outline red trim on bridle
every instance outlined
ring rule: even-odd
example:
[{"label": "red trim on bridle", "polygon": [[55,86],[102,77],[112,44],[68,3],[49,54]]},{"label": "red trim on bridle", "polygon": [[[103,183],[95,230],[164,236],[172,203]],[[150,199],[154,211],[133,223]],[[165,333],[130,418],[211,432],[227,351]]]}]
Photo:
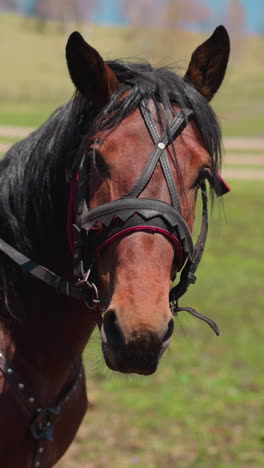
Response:
[{"label": "red trim on bridle", "polygon": [[219,180],[223,185],[225,189],[226,193],[231,191],[231,188],[225,180],[224,178],[223,180],[223,178],[219,172],[216,173],[217,177]]},{"label": "red trim on bridle", "polygon": [[175,236],[168,231],[164,229],[153,226],[147,226],[141,225],[143,226],[138,226],[130,227],[118,232],[107,239],[100,245],[97,248],[95,252],[95,256],[99,256],[104,249],[115,241],[121,238],[134,232],[141,231],[148,231],[154,233],[158,233],[163,235],[169,239],[173,244],[175,248],[175,253],[178,259],[178,271],[180,271],[183,265],[185,260],[185,256],[183,250],[179,241],[176,236]]}]

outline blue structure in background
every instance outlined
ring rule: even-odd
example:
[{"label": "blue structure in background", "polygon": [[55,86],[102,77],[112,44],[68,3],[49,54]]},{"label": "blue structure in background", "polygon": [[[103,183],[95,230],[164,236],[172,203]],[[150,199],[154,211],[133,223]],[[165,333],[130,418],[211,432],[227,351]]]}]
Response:
[{"label": "blue structure in background", "polygon": [[36,0],[17,0],[18,7],[21,12],[27,15],[32,16],[34,15],[34,11],[36,2]]},{"label": "blue structure in background", "polygon": [[[241,0],[241,3],[244,9],[245,13],[245,27],[247,32],[259,34],[264,34],[264,0]],[[229,5],[229,0],[203,0],[203,3],[207,5],[215,11],[215,24],[217,23],[217,19],[224,21]]]},{"label": "blue structure in background", "polygon": [[[94,16],[94,20],[96,23],[111,24],[126,24],[127,22],[122,13],[122,0],[98,0],[98,6]],[[240,0],[245,10],[246,18],[245,25],[248,32],[263,34],[264,32],[264,0]],[[228,8],[229,0],[203,0],[203,3],[208,5],[211,9],[215,10],[214,20],[212,26],[216,26],[220,23],[225,21],[226,16],[226,12]],[[34,16],[36,0],[17,0],[18,8],[23,14]]]}]

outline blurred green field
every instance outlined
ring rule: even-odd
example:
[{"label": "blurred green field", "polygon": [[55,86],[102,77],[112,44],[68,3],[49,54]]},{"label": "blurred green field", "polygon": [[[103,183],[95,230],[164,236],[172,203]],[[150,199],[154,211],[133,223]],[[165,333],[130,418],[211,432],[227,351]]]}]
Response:
[{"label": "blurred green field", "polygon": [[264,464],[264,325],[263,313],[264,305],[263,231],[264,227],[263,208],[264,187],[263,182],[237,182],[232,182],[232,193],[226,196],[223,207],[216,203],[211,217],[209,238],[196,283],[180,302],[186,305],[191,305],[215,319],[221,328],[221,337],[216,337],[209,327],[192,317],[182,314],[177,318],[173,342],[163,358],[156,374],[150,377],[123,376],[112,373],[103,364],[98,333],[94,336],[88,346],[85,358],[87,373],[88,394],[95,405],[88,412],[76,441],[62,461],[58,464],[58,468],[107,468],[112,466],[126,468],[134,466],[141,468],[261,468]]},{"label": "blurred green field", "polygon": [[[46,34],[37,33],[35,20],[0,14],[0,51],[1,63],[0,86],[0,124],[35,126],[43,122],[55,108],[67,101],[73,93],[73,87],[68,76],[65,60],[65,46],[67,37],[72,30],[78,29],[91,44],[98,49],[106,59],[142,57],[148,59],[156,65],[177,64],[181,73],[185,72],[192,50],[209,35],[180,31],[173,33],[148,29],[142,30],[135,30],[122,27],[89,26],[82,24],[69,26],[69,33],[58,32],[55,24],[51,24],[47,27]],[[213,106],[221,119],[224,135],[241,136],[264,136],[264,130],[264,67],[263,58],[264,38],[244,37],[240,39],[234,37],[229,68],[225,81],[219,93],[213,101]]]},{"label": "blurred green field", "polygon": [[[232,192],[225,197],[224,205],[216,203],[211,217],[208,243],[198,274],[197,284],[181,299],[181,305],[190,305],[213,318],[220,325],[221,335],[217,338],[205,324],[183,313],[176,320],[174,338],[155,375],[150,377],[124,376],[109,371],[103,363],[98,332],[94,334],[86,350],[85,357],[88,391],[92,405],[74,443],[57,468],[126,468],[135,466],[141,468],[261,468],[264,464],[264,295],[263,238],[264,224],[263,211],[264,181],[232,181]],[[58,32],[55,25],[49,25],[47,35],[36,33],[34,21],[0,15],[0,47],[1,63],[0,86],[0,125],[36,126],[41,124],[55,108],[69,99],[73,92],[64,57],[66,35]],[[264,137],[264,84],[263,39],[250,37],[238,45],[232,55],[227,77],[213,104],[221,120],[225,136]],[[170,42],[170,48],[162,49],[166,36],[161,30],[158,34],[139,31],[133,37],[133,31],[122,28],[98,27],[89,28],[79,24],[78,29],[106,58],[129,57],[134,56],[152,58],[157,65],[177,62],[182,70],[186,68],[191,52],[206,37],[199,34],[180,32]],[[16,138],[1,136],[1,143],[9,143]],[[253,150],[252,154],[263,154],[263,150]]]}]

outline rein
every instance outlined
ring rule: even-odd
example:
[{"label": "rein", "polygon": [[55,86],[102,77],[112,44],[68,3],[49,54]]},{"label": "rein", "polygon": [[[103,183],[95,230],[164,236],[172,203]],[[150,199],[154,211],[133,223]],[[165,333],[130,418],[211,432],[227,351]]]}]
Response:
[{"label": "rein", "polygon": [[[72,297],[78,300],[84,301],[88,307],[90,302],[96,301],[98,296],[97,288],[86,280],[85,286],[80,282],[75,284],[71,283],[45,267],[36,263],[4,241],[4,240],[0,238],[0,250],[10,258],[26,273],[30,273],[33,277],[37,278],[49,286],[53,287],[59,294],[61,294]],[[94,304],[91,304],[91,308],[93,308]]]}]

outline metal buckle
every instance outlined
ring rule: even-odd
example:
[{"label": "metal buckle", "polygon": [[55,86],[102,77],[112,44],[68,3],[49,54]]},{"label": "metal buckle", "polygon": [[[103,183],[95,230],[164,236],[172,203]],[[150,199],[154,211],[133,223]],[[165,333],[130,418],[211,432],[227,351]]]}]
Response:
[{"label": "metal buckle", "polygon": [[47,440],[52,441],[54,432],[54,423],[56,419],[60,413],[60,408],[46,408],[39,411],[30,427],[33,436],[35,440]]},{"label": "metal buckle", "polygon": [[88,287],[88,288],[93,290],[94,298],[89,301],[88,298],[85,302],[86,307],[92,310],[96,309],[100,303],[99,295],[97,287],[94,283],[89,281],[89,277],[91,273],[91,266],[86,273],[85,271],[84,273],[83,262],[82,260],[80,265],[82,278],[80,278],[77,284],[80,287]]},{"label": "metal buckle", "polygon": [[178,312],[178,300],[174,298],[173,297],[170,301],[169,306],[170,304],[170,309],[173,316],[177,316]]}]

